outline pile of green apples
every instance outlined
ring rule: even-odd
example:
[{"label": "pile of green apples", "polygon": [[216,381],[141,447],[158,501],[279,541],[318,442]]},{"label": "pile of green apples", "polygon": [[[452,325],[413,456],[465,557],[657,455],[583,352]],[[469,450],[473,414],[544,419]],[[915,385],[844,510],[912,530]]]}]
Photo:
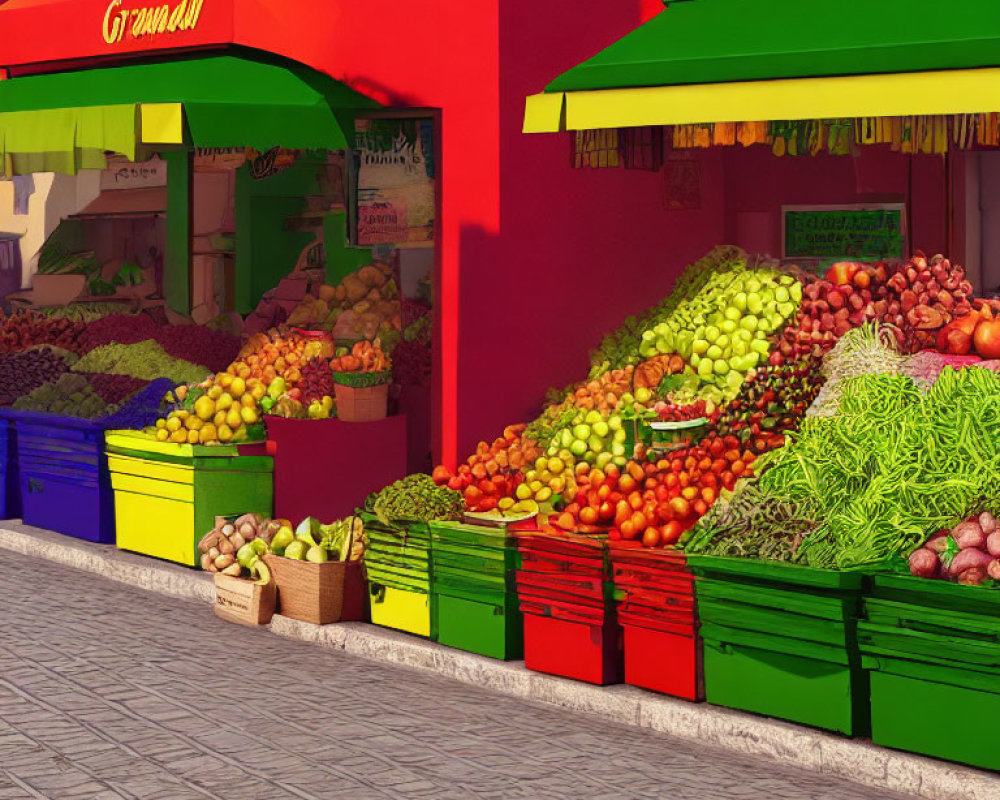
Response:
[{"label": "pile of green apples", "polygon": [[689,302],[680,306],[670,318],[642,334],[640,353],[645,359],[661,354],[676,353],[685,358],[702,383],[698,393],[719,402],[735,396],[744,382],[746,374],[767,360],[771,347],[769,337],[795,317],[802,297],[802,286],[793,276],[768,269],[732,271],[720,276]]},{"label": "pile of green apples", "polygon": [[595,410],[590,410],[576,415],[567,426],[558,431],[552,439],[547,449],[547,456],[552,457],[564,456],[568,453],[576,463],[584,462],[602,469],[609,464],[613,463],[618,466],[624,466],[627,462],[626,444],[627,436],[624,420],[620,414],[614,413],[605,418],[601,413]]}]

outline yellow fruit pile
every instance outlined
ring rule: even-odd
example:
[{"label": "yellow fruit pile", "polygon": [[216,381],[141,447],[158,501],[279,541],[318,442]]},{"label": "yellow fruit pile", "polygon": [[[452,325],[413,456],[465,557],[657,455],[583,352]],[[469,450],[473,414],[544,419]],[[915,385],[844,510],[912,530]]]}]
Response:
[{"label": "yellow fruit pile", "polygon": [[[156,438],[160,441],[184,444],[212,444],[244,441],[247,437],[247,426],[256,424],[261,418],[260,402],[267,394],[267,386],[258,378],[246,379],[226,373],[220,373],[196,388],[204,392],[195,401],[192,409],[178,409],[156,422]],[[179,387],[175,392],[177,399],[183,401],[187,395],[188,387]]]},{"label": "yellow fruit pile", "polygon": [[571,453],[567,450],[559,456],[549,457],[542,456],[537,458],[533,469],[525,470],[525,481],[517,486],[515,490],[516,501],[526,501],[533,500],[539,504],[547,502],[555,495],[560,495],[570,500],[577,495],[577,484],[573,473],[574,460]]}]

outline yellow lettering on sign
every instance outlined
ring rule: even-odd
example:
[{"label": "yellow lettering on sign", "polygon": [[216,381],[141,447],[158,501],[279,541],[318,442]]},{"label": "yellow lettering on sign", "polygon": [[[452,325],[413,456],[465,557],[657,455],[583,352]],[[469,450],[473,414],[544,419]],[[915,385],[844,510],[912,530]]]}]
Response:
[{"label": "yellow lettering on sign", "polygon": [[107,44],[117,44],[124,40],[127,33],[134,39],[161,34],[192,30],[197,26],[205,0],[182,0],[172,9],[169,4],[129,9],[121,9],[125,0],[110,0],[103,19],[102,35]]}]

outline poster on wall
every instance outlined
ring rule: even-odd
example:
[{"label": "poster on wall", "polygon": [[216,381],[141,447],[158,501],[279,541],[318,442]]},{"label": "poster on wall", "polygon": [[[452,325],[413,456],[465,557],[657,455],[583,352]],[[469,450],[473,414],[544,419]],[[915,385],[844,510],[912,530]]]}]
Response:
[{"label": "poster on wall", "polygon": [[352,243],[357,246],[392,245],[399,247],[425,247],[433,244],[436,211],[433,119],[368,118],[356,120],[353,166],[355,202],[352,217]]},{"label": "poster on wall", "polygon": [[783,257],[787,259],[842,259],[865,260],[903,259],[905,247],[906,221],[905,203],[892,204],[875,204],[788,206],[782,206],[782,235]]}]

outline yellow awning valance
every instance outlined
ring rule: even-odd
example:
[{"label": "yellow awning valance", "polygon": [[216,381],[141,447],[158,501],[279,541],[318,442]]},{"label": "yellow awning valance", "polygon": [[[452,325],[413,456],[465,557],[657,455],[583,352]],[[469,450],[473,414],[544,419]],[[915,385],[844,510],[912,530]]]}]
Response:
[{"label": "yellow awning valance", "polygon": [[533,133],[606,128],[749,121],[962,114],[1000,111],[1000,67],[941,71],[772,80],[546,93],[527,97],[524,132]]}]

